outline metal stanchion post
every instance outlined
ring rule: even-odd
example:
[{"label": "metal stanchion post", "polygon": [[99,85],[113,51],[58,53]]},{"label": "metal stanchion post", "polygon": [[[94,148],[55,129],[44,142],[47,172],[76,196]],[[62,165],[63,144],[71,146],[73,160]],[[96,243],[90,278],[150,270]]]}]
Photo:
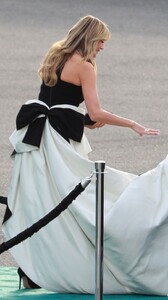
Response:
[{"label": "metal stanchion post", "polygon": [[96,248],[95,267],[95,271],[96,275],[95,282],[96,285],[95,290],[96,300],[102,300],[103,294],[103,246],[104,226],[104,176],[105,162],[103,161],[96,161],[95,163],[96,177]]}]

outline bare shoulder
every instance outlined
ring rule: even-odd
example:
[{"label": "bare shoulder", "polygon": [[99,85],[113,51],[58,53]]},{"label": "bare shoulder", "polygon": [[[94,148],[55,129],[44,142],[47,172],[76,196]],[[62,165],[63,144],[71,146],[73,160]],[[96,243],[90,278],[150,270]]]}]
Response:
[{"label": "bare shoulder", "polygon": [[86,61],[82,61],[80,65],[81,69],[82,70],[88,72],[93,72],[94,71],[94,67],[90,62]]},{"label": "bare shoulder", "polygon": [[94,67],[90,62],[84,61],[82,62],[81,63],[79,69],[79,76],[81,80],[86,79],[90,79],[91,77],[94,78],[96,74],[95,71]]}]

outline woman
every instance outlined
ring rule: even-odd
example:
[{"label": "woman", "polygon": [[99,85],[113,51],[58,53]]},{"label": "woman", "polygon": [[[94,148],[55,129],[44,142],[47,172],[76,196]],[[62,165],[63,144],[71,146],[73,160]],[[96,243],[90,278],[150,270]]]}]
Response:
[{"label": "woman", "polygon": [[[29,100],[20,110],[17,117],[17,127],[10,139],[15,149],[13,175],[8,197],[8,208],[4,219],[3,232],[7,240],[24,230],[45,215],[59,203],[76,185],[81,179],[86,177],[94,168],[94,163],[87,159],[90,147],[84,134],[84,125],[94,128],[107,124],[128,127],[140,135],[158,135],[158,130],[147,128],[136,122],[110,113],[101,107],[96,87],[96,66],[95,59],[99,51],[104,48],[104,42],[109,39],[110,33],[107,25],[97,18],[89,15],[82,18],[73,26],[63,40],[56,43],[49,49],[39,70],[39,74],[42,80],[41,88],[38,100]],[[167,243],[164,249],[157,244],[164,241],[167,230],[166,219],[167,215],[165,194],[160,192],[158,188],[166,186],[166,180],[164,175],[166,160],[154,170],[139,177],[106,167],[107,173],[105,179],[105,219],[104,262],[104,293],[138,293],[167,294]],[[62,293],[94,293],[95,213],[95,185],[93,181],[77,200],[73,202],[65,212],[28,240],[10,250],[20,267],[19,274],[24,277],[24,286],[33,287],[29,277],[37,285],[50,290]],[[79,106],[84,100],[87,114]],[[157,264],[162,256],[161,266]],[[150,185],[150,196],[147,192]]]}]

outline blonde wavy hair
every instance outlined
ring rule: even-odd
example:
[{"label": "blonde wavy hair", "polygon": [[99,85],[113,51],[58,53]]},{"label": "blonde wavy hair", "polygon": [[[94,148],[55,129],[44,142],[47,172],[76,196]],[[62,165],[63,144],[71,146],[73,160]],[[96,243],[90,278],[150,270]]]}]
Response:
[{"label": "blonde wavy hair", "polygon": [[63,68],[66,62],[76,51],[80,52],[83,58],[83,61],[89,61],[94,66],[96,66],[94,59],[94,52],[97,46],[99,40],[107,41],[110,37],[110,32],[106,24],[99,19],[91,15],[87,15],[80,19],[69,31],[67,35],[64,39],[53,44],[45,56],[42,64],[38,71],[38,73],[44,83],[49,86],[54,86],[57,81],[57,70],[61,71]]}]

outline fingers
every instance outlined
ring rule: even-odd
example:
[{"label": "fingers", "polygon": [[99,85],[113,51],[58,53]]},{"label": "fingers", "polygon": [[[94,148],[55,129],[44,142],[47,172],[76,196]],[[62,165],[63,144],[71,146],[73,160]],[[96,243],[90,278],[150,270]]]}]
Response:
[{"label": "fingers", "polygon": [[135,123],[134,127],[132,129],[141,136],[150,135],[154,136],[155,134],[155,136],[159,134],[161,132],[157,129],[149,128],[144,127],[141,125],[137,123]]},{"label": "fingers", "polygon": [[149,129],[145,129],[144,135],[156,135],[160,134],[160,131],[157,129],[153,129],[147,128]]},{"label": "fingers", "polygon": [[102,127],[106,124],[104,123],[96,122],[95,124],[91,125],[86,125],[86,127],[90,129],[94,129]]},{"label": "fingers", "polygon": [[103,123],[99,123],[97,127],[102,127],[106,124]]},{"label": "fingers", "polygon": [[99,128],[104,126],[105,124],[100,122],[96,122],[93,126],[93,128]]}]

